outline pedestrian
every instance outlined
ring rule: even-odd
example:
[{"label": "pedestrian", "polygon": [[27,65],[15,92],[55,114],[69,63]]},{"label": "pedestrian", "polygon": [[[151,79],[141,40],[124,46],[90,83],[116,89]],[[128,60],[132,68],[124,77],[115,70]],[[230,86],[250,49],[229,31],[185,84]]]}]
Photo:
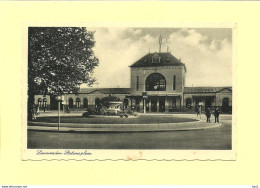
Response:
[{"label": "pedestrian", "polygon": [[211,114],[210,108],[208,108],[205,110],[205,114],[207,118],[207,122],[210,122],[210,118]]},{"label": "pedestrian", "polygon": [[36,109],[36,115],[39,115],[40,114],[39,110],[39,106],[37,104]]},{"label": "pedestrian", "polygon": [[214,112],[215,120],[215,124],[216,122],[219,123],[219,117],[220,111],[219,113],[219,108],[217,107]]},{"label": "pedestrian", "polygon": [[197,118],[200,114],[200,107],[198,105],[196,108]]},{"label": "pedestrian", "polygon": [[69,113],[70,113],[69,105],[68,107],[67,105],[66,112]]}]

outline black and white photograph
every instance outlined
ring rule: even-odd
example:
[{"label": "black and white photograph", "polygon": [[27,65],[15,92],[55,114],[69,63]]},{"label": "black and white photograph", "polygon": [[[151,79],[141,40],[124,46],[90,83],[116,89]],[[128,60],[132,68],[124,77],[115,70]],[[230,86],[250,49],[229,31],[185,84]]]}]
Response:
[{"label": "black and white photograph", "polygon": [[87,26],[58,26],[31,26],[26,29],[27,36],[26,74],[27,80],[25,102],[27,106],[25,112],[27,121],[24,126],[25,136],[25,149],[44,156],[44,152],[51,155],[51,151],[57,151],[77,153],[77,151],[89,152],[90,158],[95,158],[95,152],[113,151],[114,156],[118,152],[135,152],[134,157],[130,155],[120,155],[119,159],[145,159],[146,152],[160,151],[159,159],[164,159],[163,152],[168,150],[174,154],[167,155],[165,159],[175,159],[175,154],[180,151],[196,153],[200,151],[214,153],[229,151],[234,151],[234,119],[232,115],[234,111],[234,75],[232,71],[234,64],[234,28],[230,27],[103,27]]}]

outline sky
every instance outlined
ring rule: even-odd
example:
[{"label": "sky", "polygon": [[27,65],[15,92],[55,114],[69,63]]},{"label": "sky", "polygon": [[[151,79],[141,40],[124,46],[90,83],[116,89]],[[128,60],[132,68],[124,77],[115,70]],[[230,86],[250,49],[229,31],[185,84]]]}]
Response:
[{"label": "sky", "polygon": [[[130,70],[129,66],[136,62],[139,59],[150,52],[153,53],[159,51],[159,36],[162,35],[162,48],[161,52],[167,52],[167,46],[172,55],[181,60],[185,64],[187,69],[186,78],[186,87],[192,86],[196,87],[201,86],[232,86],[232,29],[226,28],[128,28],[124,27],[120,28],[87,28],[88,31],[95,31],[94,37],[96,42],[94,49],[95,56],[99,59],[99,66],[95,68],[93,75],[97,80],[95,84],[91,87],[106,88],[114,88],[118,87],[125,88],[130,88]],[[86,87],[84,84],[82,87]]]}]

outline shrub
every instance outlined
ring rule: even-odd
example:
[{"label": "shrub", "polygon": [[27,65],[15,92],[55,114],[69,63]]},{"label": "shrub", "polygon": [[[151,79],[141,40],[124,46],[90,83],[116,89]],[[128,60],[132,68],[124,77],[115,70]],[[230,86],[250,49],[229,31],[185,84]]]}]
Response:
[{"label": "shrub", "polygon": [[92,109],[87,109],[86,112],[85,111],[82,115],[82,117],[89,117],[87,116],[92,115],[96,114],[95,111],[91,110]]}]

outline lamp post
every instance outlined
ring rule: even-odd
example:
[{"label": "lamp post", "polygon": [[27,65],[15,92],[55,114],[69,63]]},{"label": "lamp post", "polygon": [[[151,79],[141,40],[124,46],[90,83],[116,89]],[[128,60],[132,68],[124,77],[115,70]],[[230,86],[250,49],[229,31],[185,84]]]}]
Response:
[{"label": "lamp post", "polygon": [[56,98],[58,102],[58,131],[60,128],[60,102],[62,102],[64,97],[65,96],[59,96],[61,95],[57,96]]},{"label": "lamp post", "polygon": [[148,97],[147,92],[143,92],[142,94],[144,107],[144,113],[146,113],[146,100]]},{"label": "lamp post", "polygon": [[202,110],[203,102],[199,102],[199,106],[200,118],[201,120],[201,116]]}]

